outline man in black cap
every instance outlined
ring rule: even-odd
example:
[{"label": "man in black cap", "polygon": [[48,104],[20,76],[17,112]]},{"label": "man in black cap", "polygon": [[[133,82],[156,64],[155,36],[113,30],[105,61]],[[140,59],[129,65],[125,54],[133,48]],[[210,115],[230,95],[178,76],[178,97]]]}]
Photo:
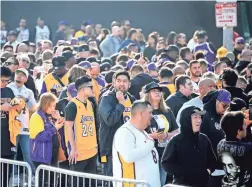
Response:
[{"label": "man in black cap", "polygon": [[78,63],[83,62],[81,61],[86,61],[86,59],[90,56],[89,47],[87,44],[82,44],[84,45],[79,46],[77,49],[78,54],[76,55],[78,55],[77,62]]},{"label": "man in black cap", "polygon": [[42,84],[41,94],[46,93],[44,92],[49,92],[53,93],[57,96],[59,95],[62,90],[64,86],[68,85],[68,78],[69,74],[66,72],[68,71],[66,68],[66,61],[64,57],[62,56],[57,56],[52,59],[52,63],[53,65],[54,71],[46,76],[44,79],[43,86]]},{"label": "man in black cap", "polygon": [[76,64],[75,53],[69,50],[65,51],[62,53],[63,58],[64,57],[66,61],[66,69],[70,69],[72,66]]},{"label": "man in black cap", "polygon": [[165,49],[165,54],[167,54],[168,59],[165,61],[170,61],[175,63],[178,58],[179,54],[179,50],[177,46],[175,45],[169,45],[167,49],[166,51]]}]

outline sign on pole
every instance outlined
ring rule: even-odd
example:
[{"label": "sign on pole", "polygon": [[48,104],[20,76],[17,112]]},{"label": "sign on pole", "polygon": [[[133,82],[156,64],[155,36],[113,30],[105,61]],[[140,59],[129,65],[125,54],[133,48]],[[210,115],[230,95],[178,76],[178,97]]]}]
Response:
[{"label": "sign on pole", "polygon": [[236,27],[237,25],[237,4],[235,3],[216,3],[215,6],[215,11],[216,23],[216,27]]}]

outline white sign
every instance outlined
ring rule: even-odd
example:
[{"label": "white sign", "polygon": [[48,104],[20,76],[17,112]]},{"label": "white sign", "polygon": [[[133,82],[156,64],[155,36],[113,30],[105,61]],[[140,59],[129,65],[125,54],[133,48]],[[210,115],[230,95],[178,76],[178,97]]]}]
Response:
[{"label": "white sign", "polygon": [[235,3],[216,3],[215,6],[216,25],[216,27],[236,27],[237,25],[237,4]]}]

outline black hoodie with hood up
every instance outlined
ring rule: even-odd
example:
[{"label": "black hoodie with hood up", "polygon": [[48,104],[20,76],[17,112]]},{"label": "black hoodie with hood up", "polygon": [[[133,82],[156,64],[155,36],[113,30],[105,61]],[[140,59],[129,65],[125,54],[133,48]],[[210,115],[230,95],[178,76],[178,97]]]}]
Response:
[{"label": "black hoodie with hood up", "polygon": [[207,185],[209,178],[209,174],[207,170],[209,168],[211,172],[215,169],[216,159],[211,144],[207,136],[201,133],[194,133],[192,129],[191,118],[192,113],[193,115],[193,110],[198,109],[197,107],[192,106],[183,110],[181,114],[181,118],[180,123],[181,125],[180,130],[181,132],[170,140],[165,149],[162,159],[162,166],[164,170],[173,176],[173,184],[183,185],[197,187],[203,187]]},{"label": "black hoodie with hood up", "polygon": [[204,109],[206,112],[206,113],[203,117],[203,119],[201,127],[201,132],[207,135],[211,142],[215,155],[217,155],[217,144],[223,139],[225,134],[221,128],[220,122],[222,115],[218,114],[216,111],[216,102],[218,94],[218,91],[214,91],[209,93],[203,98]]}]

